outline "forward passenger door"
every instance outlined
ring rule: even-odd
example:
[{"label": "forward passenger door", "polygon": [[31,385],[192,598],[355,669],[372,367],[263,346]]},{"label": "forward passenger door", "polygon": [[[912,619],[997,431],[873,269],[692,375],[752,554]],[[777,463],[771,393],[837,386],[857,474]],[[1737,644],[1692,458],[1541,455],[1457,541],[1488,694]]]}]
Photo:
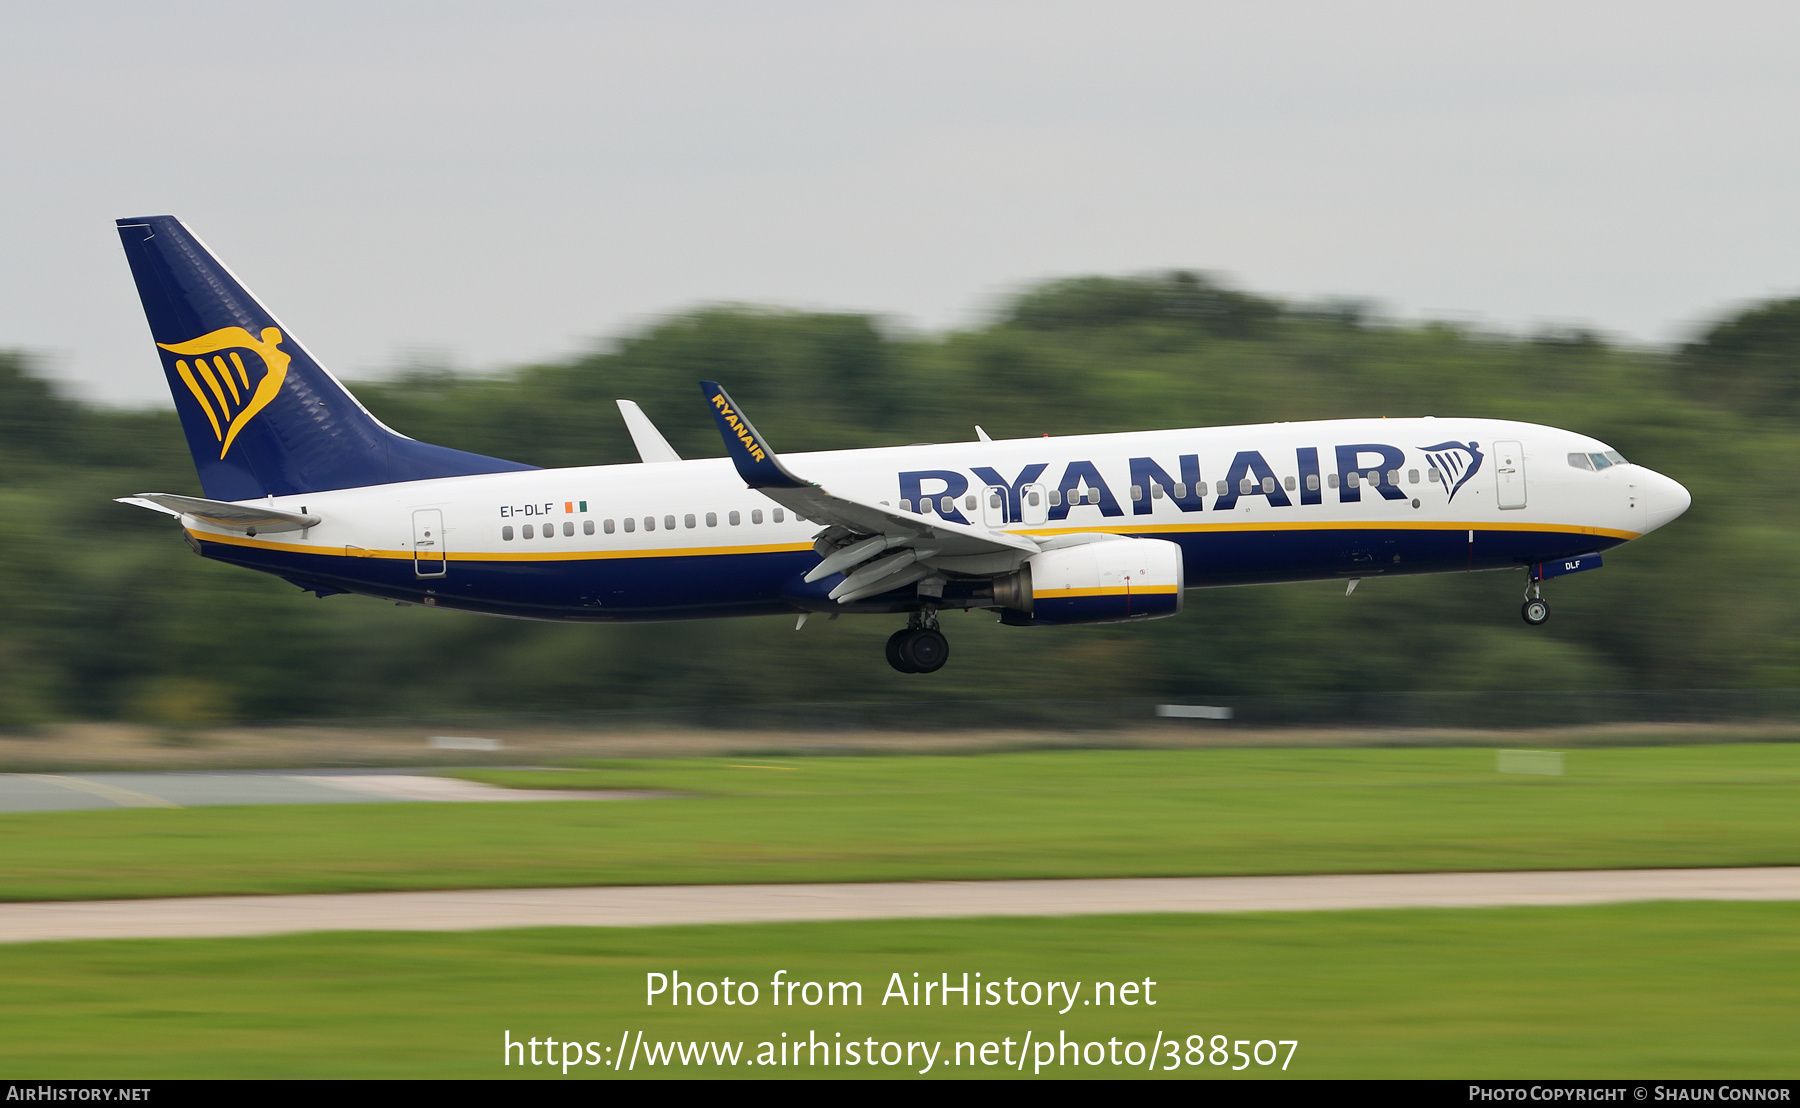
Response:
[{"label": "forward passenger door", "polygon": [[1521,509],[1527,506],[1526,479],[1521,442],[1513,441],[1497,441],[1493,445],[1498,493],[1497,505],[1501,509]]}]

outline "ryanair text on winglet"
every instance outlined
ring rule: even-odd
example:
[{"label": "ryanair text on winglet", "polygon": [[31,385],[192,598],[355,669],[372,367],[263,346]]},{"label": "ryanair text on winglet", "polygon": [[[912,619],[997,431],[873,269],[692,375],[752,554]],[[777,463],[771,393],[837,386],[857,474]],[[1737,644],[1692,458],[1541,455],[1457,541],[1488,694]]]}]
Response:
[{"label": "ryanair text on winglet", "polygon": [[760,462],[765,460],[766,453],[736,413],[727,403],[723,395],[715,394],[713,402],[725,420],[729,424],[754,460]]}]

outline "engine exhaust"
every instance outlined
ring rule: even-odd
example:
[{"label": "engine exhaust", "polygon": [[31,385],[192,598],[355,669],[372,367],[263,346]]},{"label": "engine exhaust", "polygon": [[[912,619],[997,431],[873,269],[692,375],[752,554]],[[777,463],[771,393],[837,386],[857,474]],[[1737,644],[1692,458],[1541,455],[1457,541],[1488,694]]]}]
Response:
[{"label": "engine exhaust", "polygon": [[1030,564],[1026,563],[1017,571],[993,579],[993,598],[997,606],[1030,614],[1033,609],[1033,593]]}]

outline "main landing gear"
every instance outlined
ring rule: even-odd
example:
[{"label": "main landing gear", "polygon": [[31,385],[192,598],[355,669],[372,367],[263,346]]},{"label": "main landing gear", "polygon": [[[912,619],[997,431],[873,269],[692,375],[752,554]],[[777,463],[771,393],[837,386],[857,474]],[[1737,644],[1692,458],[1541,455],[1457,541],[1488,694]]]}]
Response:
[{"label": "main landing gear", "polygon": [[1549,604],[1542,598],[1539,582],[1534,579],[1528,582],[1524,602],[1521,608],[1522,619],[1530,626],[1540,626],[1547,622],[1549,615]]},{"label": "main landing gear", "polygon": [[930,673],[942,668],[948,658],[949,648],[947,640],[938,628],[938,622],[935,610],[915,611],[909,616],[908,627],[895,632],[887,641],[886,654],[889,665],[903,673]]}]

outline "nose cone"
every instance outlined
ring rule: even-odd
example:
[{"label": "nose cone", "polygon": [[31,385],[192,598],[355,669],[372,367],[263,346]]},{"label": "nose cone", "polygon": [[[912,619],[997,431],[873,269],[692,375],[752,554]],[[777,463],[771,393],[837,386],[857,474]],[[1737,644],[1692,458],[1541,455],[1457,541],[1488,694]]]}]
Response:
[{"label": "nose cone", "polygon": [[1651,470],[1643,470],[1638,481],[1636,492],[1644,512],[1644,533],[1656,530],[1683,514],[1691,506],[1691,495],[1685,487],[1673,479]]}]

